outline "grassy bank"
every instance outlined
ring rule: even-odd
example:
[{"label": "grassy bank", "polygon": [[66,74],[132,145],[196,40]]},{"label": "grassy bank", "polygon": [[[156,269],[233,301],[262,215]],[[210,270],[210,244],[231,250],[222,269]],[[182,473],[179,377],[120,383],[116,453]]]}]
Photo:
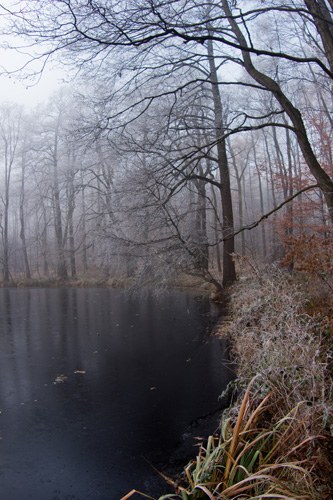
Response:
[{"label": "grassy bank", "polygon": [[323,282],[300,275],[293,276],[276,268],[263,272],[255,272],[239,281],[232,289],[229,319],[220,326],[218,334],[230,336],[232,343],[232,356],[238,366],[238,377],[235,383],[238,395],[236,403],[224,413],[218,435],[210,437],[207,443],[202,443],[198,456],[186,467],[182,476],[175,486],[175,494],[161,497],[165,500],[170,498],[193,499],[208,498],[212,500],[279,499],[333,499],[333,426],[332,377],[333,360],[333,322],[332,299],[329,287]]}]

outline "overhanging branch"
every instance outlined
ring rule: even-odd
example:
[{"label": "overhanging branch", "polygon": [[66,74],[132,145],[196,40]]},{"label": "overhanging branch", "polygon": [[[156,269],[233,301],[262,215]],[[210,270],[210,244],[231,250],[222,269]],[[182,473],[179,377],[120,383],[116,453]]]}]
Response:
[{"label": "overhanging branch", "polygon": [[235,237],[237,235],[246,230],[250,230],[256,227],[265,219],[266,219],[273,214],[278,211],[285,205],[301,194],[311,189],[313,189],[319,187],[319,185],[317,184],[313,184],[302,189],[293,195],[287,198],[279,205],[269,212],[260,217],[261,218],[249,225],[245,226],[234,232],[230,235],[229,236],[222,239],[221,240],[221,241],[225,241]]}]

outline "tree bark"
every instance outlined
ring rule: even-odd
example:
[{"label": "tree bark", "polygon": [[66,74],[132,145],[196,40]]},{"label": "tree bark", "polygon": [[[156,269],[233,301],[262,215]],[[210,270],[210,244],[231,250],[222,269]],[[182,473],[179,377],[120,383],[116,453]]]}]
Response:
[{"label": "tree bark", "polygon": [[214,118],[215,132],[217,147],[217,155],[221,186],[220,191],[222,207],[222,236],[224,240],[223,248],[222,271],[222,286],[224,287],[233,283],[236,279],[235,263],[233,259],[233,255],[235,251],[234,242],[234,237],[230,237],[234,231],[234,225],[232,201],[231,193],[230,178],[225,139],[223,138],[225,131],[223,120],[223,114],[222,105],[218,82],[217,72],[215,64],[212,40],[208,40],[207,45],[208,56],[210,71],[210,81],[212,89],[214,108]]},{"label": "tree bark", "polygon": [[68,277],[67,270],[63,240],[62,217],[60,201],[60,195],[58,173],[58,132],[60,124],[60,116],[59,116],[56,127],[54,140],[53,161],[53,194],[54,216],[55,231],[57,252],[57,274],[58,278],[65,279]]},{"label": "tree bark", "polygon": [[304,3],[310,12],[316,26],[318,32],[321,38],[324,49],[325,54],[331,70],[333,73],[333,20],[331,14],[326,5],[324,0],[304,0]]},{"label": "tree bark", "polygon": [[21,186],[19,206],[20,228],[20,237],[22,244],[22,249],[24,261],[25,275],[26,279],[30,279],[31,275],[27,249],[25,231],[25,216],[24,212],[25,196],[25,153],[23,152],[21,173],[22,177],[21,178]]}]

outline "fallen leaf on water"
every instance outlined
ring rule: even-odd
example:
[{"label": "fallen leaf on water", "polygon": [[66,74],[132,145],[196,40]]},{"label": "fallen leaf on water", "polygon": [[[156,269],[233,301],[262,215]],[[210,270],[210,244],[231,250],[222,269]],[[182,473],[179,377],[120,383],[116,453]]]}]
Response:
[{"label": "fallen leaf on water", "polygon": [[64,382],[68,377],[64,375],[60,375],[58,376],[57,376],[54,382],[54,384],[59,383],[64,383]]},{"label": "fallen leaf on water", "polygon": [[84,374],[87,372],[84,370],[75,370],[74,373],[77,374]]}]

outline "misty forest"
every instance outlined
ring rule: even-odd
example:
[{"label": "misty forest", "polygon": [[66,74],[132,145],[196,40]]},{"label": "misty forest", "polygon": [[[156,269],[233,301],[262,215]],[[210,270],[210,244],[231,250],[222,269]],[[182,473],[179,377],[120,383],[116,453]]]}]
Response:
[{"label": "misty forest", "polygon": [[2,53],[13,58],[8,67],[1,65],[0,76],[36,89],[51,67],[60,72],[62,81],[46,100],[22,105],[2,98],[0,109],[0,415],[3,432],[0,438],[1,488],[7,500],[83,499],[124,500],[135,498],[198,500],[284,499],[327,500],[333,498],[333,411],[332,400],[333,346],[333,237],[333,0],[0,0],[0,40]]},{"label": "misty forest", "polygon": [[329,0],[271,1],[253,2],[141,1],[61,1],[9,2],[10,6],[1,6],[3,37],[9,36],[8,50],[26,53],[27,61],[11,76],[35,81],[48,63],[62,66],[69,81],[46,102],[31,109],[9,102],[1,105],[0,124],[1,170],[1,264],[4,283],[29,279],[73,279],[86,275],[131,281],[140,286],[164,287],[184,273],[213,284],[218,293],[236,280],[235,261],[250,257],[258,263],[282,262],[290,268],[306,269],[323,275],[329,271],[333,201],[332,164],[332,101],[333,53],[332,5]]}]

